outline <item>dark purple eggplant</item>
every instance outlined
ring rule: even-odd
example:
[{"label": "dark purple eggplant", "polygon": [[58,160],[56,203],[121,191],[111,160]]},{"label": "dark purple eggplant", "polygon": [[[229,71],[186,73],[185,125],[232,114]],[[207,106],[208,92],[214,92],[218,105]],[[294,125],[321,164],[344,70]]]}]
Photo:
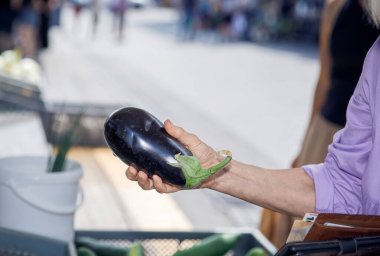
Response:
[{"label": "dark purple eggplant", "polygon": [[180,167],[170,165],[177,162],[174,156],[179,153],[188,156],[192,155],[189,150],[166,132],[161,121],[149,113],[141,109],[130,107],[120,109],[113,113],[108,119],[105,124],[105,137],[109,146],[116,155],[124,162],[129,165],[133,163],[148,172],[149,176],[156,174],[163,178],[168,182],[175,185],[184,186],[186,182]]},{"label": "dark purple eggplant", "polygon": [[192,188],[197,186],[206,178],[225,166],[232,158],[228,155],[225,160],[217,165],[208,169],[202,169],[199,162],[186,147],[166,132],[163,126],[163,123],[151,114],[144,110],[132,107],[127,107],[118,110],[111,114],[105,123],[105,138],[107,143],[116,156],[120,158],[126,165],[135,164],[140,168],[145,170],[150,177],[154,174],[160,176],[165,182],[182,187]]}]

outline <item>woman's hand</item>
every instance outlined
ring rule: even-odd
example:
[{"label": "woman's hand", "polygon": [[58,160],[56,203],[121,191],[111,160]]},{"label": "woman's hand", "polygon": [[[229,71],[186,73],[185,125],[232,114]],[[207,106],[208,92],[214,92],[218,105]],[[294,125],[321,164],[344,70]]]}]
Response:
[{"label": "woman's hand", "polygon": [[[306,174],[302,168],[298,168],[283,170],[271,170],[262,168],[252,165],[245,164],[237,161],[231,161],[229,165],[207,179],[201,183],[199,187],[203,188],[207,188],[230,195],[263,207],[299,216],[303,216],[305,212],[312,212],[315,208],[315,192],[313,180]],[[183,128],[173,125],[169,120],[164,123],[165,130],[172,136],[186,146],[201,163],[202,168],[208,168],[217,164],[224,158],[209,146],[200,140],[196,135],[186,132]],[[137,181],[141,188],[145,190],[155,189],[160,193],[170,193],[183,189],[163,182],[159,176],[155,175],[150,179],[143,170],[139,170],[138,167],[131,165],[126,171],[126,176],[131,180]]]},{"label": "woman's hand", "polygon": [[[205,168],[211,167],[220,161],[219,155],[216,151],[206,144],[199,139],[196,135],[186,132],[183,128],[173,125],[168,119],[164,124],[165,130],[172,136],[185,145],[200,162],[202,167]],[[181,188],[165,183],[162,180],[158,175],[154,175],[150,179],[145,172],[137,167],[138,166],[130,165],[126,171],[126,175],[128,179],[139,182],[138,183],[142,189],[147,190],[156,189],[160,193],[168,193],[175,192],[181,190]]]}]

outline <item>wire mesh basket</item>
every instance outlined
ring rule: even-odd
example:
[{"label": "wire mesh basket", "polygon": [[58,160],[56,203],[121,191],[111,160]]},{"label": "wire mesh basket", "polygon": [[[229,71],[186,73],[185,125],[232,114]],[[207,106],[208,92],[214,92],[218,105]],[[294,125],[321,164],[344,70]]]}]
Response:
[{"label": "wire mesh basket", "polygon": [[5,113],[10,112],[14,113],[21,112],[31,112],[38,113],[41,119],[46,137],[47,141],[52,144],[56,144],[60,142],[62,136],[67,130],[71,128],[74,121],[80,118],[78,127],[76,129],[76,135],[73,144],[77,146],[106,146],[103,135],[104,123],[109,114],[123,106],[119,105],[115,105],[76,103],[48,103],[43,100],[42,93],[39,86],[17,79],[11,77],[0,73],[0,112]]},{"label": "wire mesh basket", "polygon": [[78,146],[105,146],[106,144],[104,138],[104,124],[107,118],[112,112],[121,107],[122,106],[110,105],[93,104],[56,103],[52,104],[46,104],[46,110],[40,114],[41,116],[46,137],[48,142],[52,144],[56,144],[60,142],[63,135],[67,133],[68,130],[72,129],[73,124],[77,123],[77,127],[75,129],[75,136],[73,140],[73,145]]}]

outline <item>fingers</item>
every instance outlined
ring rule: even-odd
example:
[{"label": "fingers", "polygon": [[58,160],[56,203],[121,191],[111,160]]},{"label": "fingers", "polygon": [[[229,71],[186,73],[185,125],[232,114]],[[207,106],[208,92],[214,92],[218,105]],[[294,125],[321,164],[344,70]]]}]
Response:
[{"label": "fingers", "polygon": [[135,166],[132,165],[128,167],[125,173],[126,177],[130,180],[135,181],[137,181],[138,170],[137,169]]},{"label": "fingers", "polygon": [[126,171],[125,173],[128,179],[133,181],[137,181],[139,185],[142,189],[147,190],[156,189],[157,192],[162,193],[170,193],[175,192],[180,190],[180,188],[164,183],[160,177],[156,175],[153,175],[152,179],[149,178],[147,174],[143,171],[138,171],[136,167],[132,166],[130,166]]},{"label": "fingers", "polygon": [[165,130],[172,136],[177,139],[182,143],[189,148],[195,147],[201,143],[201,141],[196,135],[188,133],[182,128],[174,125],[170,120],[166,120],[164,123]]},{"label": "fingers", "polygon": [[153,178],[153,184],[157,192],[162,193],[170,193],[175,192],[180,190],[181,189],[174,186],[164,183],[160,177],[156,175],[153,175],[152,180]]},{"label": "fingers", "polygon": [[142,171],[138,172],[138,178],[137,180],[140,187],[145,190],[150,190],[154,188],[152,179],[149,179],[148,175]]},{"label": "fingers", "polygon": [[127,178],[130,180],[135,181],[137,181],[140,187],[145,190],[150,190],[154,188],[153,186],[153,182],[144,171],[139,171],[135,166],[131,165],[132,166],[129,166],[125,173]]}]

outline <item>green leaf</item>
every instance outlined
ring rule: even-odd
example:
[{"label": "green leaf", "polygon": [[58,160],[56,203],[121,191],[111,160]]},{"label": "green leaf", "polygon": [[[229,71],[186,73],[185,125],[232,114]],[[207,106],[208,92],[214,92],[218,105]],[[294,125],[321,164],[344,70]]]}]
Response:
[{"label": "green leaf", "polygon": [[73,144],[73,141],[75,137],[75,135],[79,126],[82,114],[78,114],[80,115],[75,115],[70,128],[66,133],[63,134],[62,138],[56,146],[56,148],[57,154],[52,156],[49,165],[48,172],[60,172],[64,170],[67,155]]},{"label": "green leaf", "polygon": [[185,188],[190,189],[198,187],[202,182],[212,175],[216,173],[225,167],[232,159],[231,155],[227,155],[224,160],[214,166],[207,169],[203,169],[199,161],[196,157],[192,156],[184,156],[178,153],[175,157],[185,177],[186,181]]}]

